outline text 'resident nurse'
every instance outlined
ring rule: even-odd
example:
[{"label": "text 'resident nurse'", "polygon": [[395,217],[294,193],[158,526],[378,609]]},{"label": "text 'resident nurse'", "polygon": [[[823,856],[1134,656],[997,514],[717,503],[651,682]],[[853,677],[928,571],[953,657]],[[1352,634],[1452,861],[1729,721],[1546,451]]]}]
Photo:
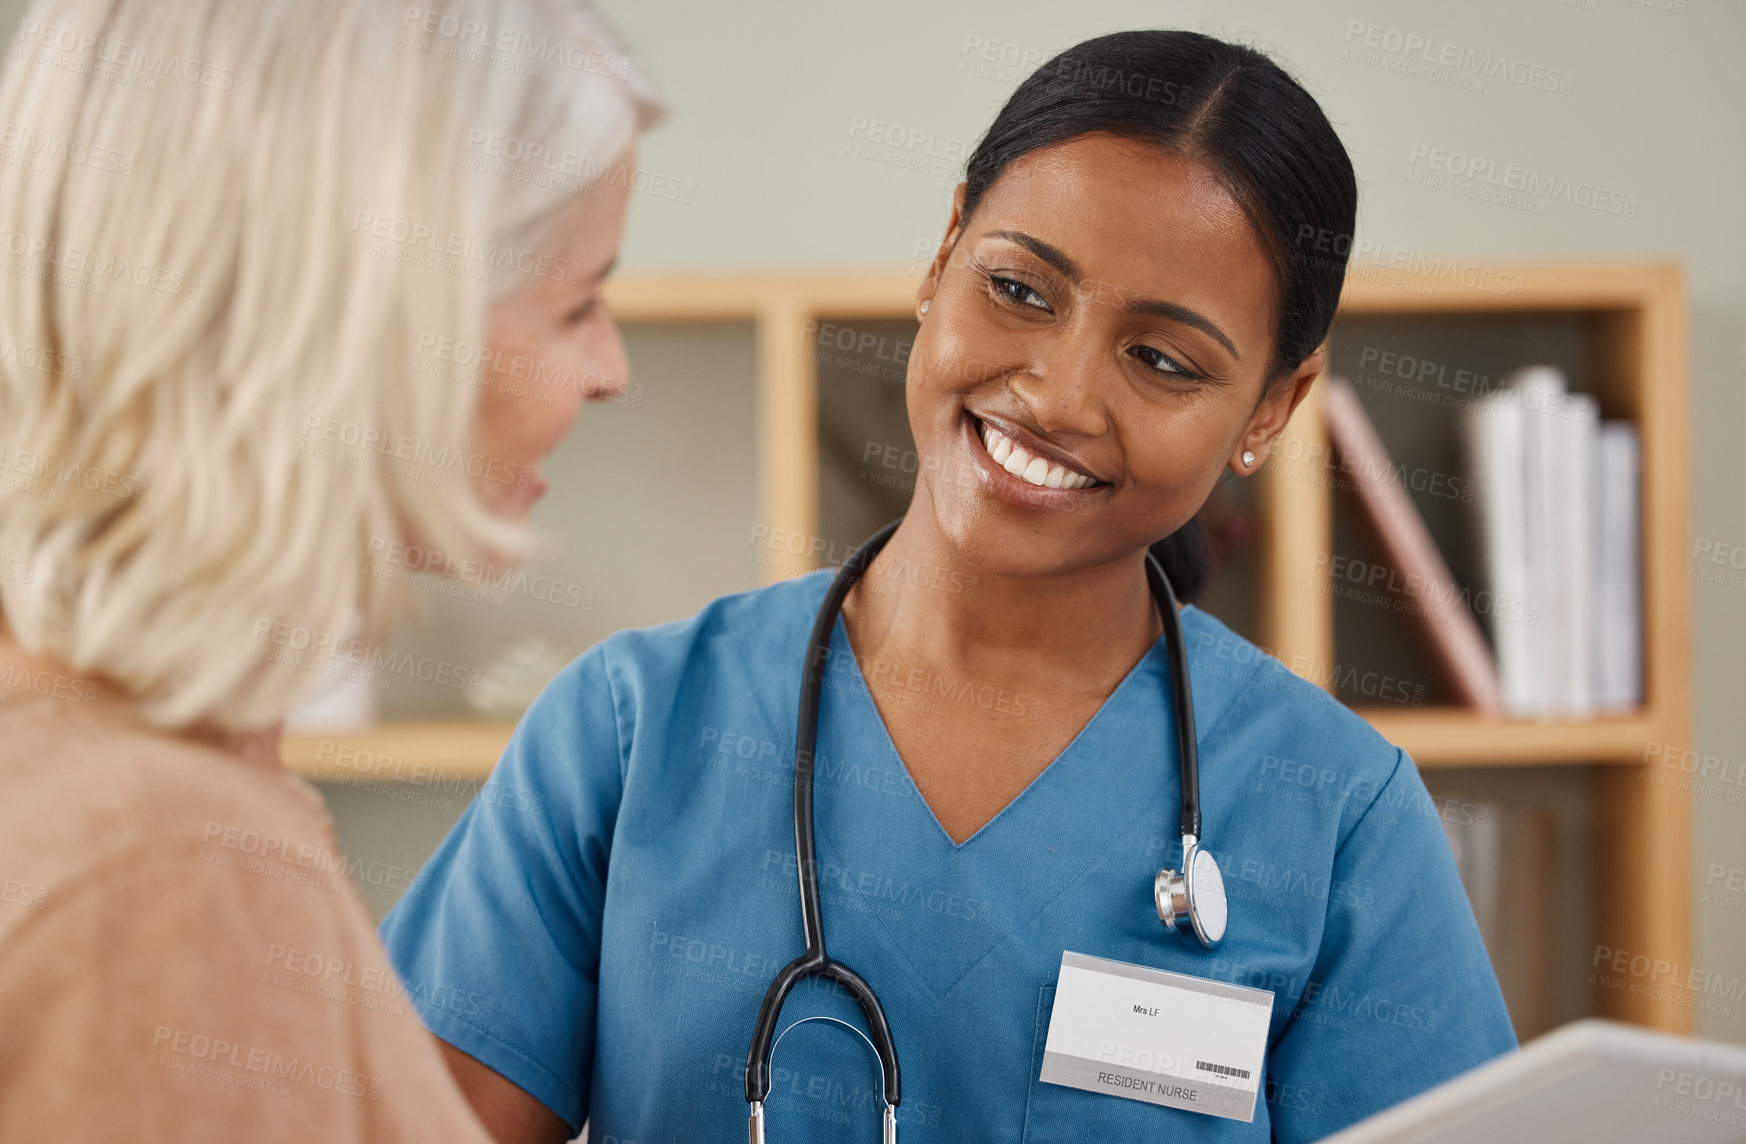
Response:
[{"label": "text 'resident nurse'", "polygon": [[[1253,474],[1321,369],[1355,216],[1356,184],[1345,150],[1314,100],[1262,54],[1187,32],[1127,32],[1087,41],[1044,65],[1016,91],[972,156],[937,257],[920,289],[905,394],[920,467],[908,515],[849,596],[828,640],[815,759],[816,867],[829,950],[877,991],[902,1067],[896,1121],[904,1141],[1312,1141],[1514,1047],[1511,1025],[1434,809],[1412,761],[1338,703],[1192,605],[1183,609],[1205,839],[1216,849],[1228,895],[1228,932],[1214,948],[1163,931],[1152,896],[1157,870],[1181,863],[1176,733],[1162,623],[1144,575],[1147,549],[1189,523],[1223,473]],[[562,671],[529,709],[488,783],[382,927],[392,956],[480,1115],[502,1140],[560,1141],[589,1122],[591,1140],[635,1144],[746,1139],[747,1047],[768,983],[804,949],[791,789],[799,694],[809,632],[830,572],[715,601],[691,620],[609,637]],[[862,1009],[838,984],[807,978],[784,1005],[763,1114],[771,1141],[877,1139],[885,1095]]]}]

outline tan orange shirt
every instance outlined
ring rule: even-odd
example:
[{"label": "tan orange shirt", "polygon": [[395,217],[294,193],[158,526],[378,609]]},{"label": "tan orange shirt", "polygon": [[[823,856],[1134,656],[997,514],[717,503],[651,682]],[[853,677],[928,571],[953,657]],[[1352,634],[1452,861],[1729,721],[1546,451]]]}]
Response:
[{"label": "tan orange shirt", "polygon": [[326,1144],[374,1141],[488,1141],[392,970],[367,912],[350,885],[326,810],[316,790],[279,766],[150,729],[79,681],[21,667],[15,645],[0,634],[0,1141],[279,1141]]}]

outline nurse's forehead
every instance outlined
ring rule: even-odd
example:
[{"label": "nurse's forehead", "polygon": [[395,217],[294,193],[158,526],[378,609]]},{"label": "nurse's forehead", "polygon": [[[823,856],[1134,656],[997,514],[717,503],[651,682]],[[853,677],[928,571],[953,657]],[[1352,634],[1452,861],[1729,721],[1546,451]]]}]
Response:
[{"label": "nurse's forehead", "polygon": [[1269,315],[1274,287],[1269,259],[1245,211],[1217,174],[1204,163],[1150,144],[1095,132],[1027,153],[1010,163],[976,206],[969,233],[973,239],[998,231],[1015,231],[1036,237],[1067,254],[1090,274],[1150,295],[1169,285],[1183,290],[1214,282],[1235,309]]}]

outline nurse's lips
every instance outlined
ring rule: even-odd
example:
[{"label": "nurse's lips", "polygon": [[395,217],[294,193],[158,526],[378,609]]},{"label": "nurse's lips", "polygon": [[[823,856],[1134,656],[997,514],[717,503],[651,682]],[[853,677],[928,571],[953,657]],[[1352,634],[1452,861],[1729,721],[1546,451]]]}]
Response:
[{"label": "nurse's lips", "polygon": [[999,499],[1030,507],[1077,507],[1111,486],[1097,478],[1071,456],[1038,440],[1035,436],[1015,426],[966,415],[966,425],[976,470],[988,490]]}]

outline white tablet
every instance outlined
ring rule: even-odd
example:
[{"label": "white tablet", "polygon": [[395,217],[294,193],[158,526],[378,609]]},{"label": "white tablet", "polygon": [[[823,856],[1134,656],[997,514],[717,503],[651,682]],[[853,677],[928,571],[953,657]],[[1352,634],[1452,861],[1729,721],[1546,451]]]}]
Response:
[{"label": "white tablet", "polygon": [[1677,1037],[1607,1021],[1583,1019],[1325,1139],[1322,1144],[1622,1144],[1746,1144],[1746,1047]]}]

